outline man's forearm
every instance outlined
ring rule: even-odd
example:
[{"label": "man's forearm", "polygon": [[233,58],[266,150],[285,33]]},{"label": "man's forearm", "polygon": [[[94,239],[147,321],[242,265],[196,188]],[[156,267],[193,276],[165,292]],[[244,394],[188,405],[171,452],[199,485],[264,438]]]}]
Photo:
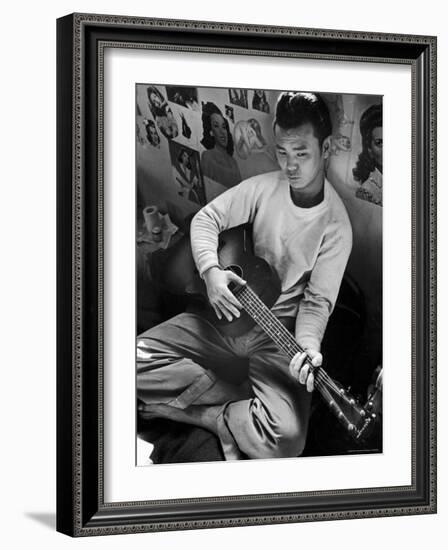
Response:
[{"label": "man's forearm", "polygon": [[193,219],[191,226],[190,235],[193,257],[200,275],[203,277],[205,273],[213,267],[219,266],[217,251],[218,245],[218,239],[220,230],[217,222],[203,208]]},{"label": "man's forearm", "polygon": [[328,321],[329,315],[328,307],[317,308],[305,302],[300,304],[295,326],[295,336],[298,343],[305,349],[311,349],[316,351],[320,351],[321,344]]}]

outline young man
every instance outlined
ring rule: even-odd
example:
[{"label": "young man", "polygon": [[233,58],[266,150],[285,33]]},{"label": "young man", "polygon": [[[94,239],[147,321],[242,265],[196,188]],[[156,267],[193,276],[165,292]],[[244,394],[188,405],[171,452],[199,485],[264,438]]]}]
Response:
[{"label": "young man", "polygon": [[[219,267],[217,255],[218,236],[221,231],[248,222],[252,223],[255,252],[276,269],[281,281],[281,294],[271,311],[294,333],[298,343],[307,351],[289,360],[258,326],[237,338],[224,337],[209,323],[197,315],[182,314],[146,332],[138,338],[137,395],[144,404],[139,407],[142,418],[164,417],[204,427],[219,437],[226,459],[290,457],[301,455],[305,444],[314,378],[305,362],[307,354],[314,366],[322,364],[320,346],[329,316],[334,306],[351,248],[352,238],[350,223],[341,199],[325,178],[324,167],[329,154],[331,123],[327,107],[319,94],[287,92],[279,97],[273,129],[278,162],[282,170],[253,177],[230,189],[205,206],[194,218],[191,228],[192,251],[198,269],[206,284],[209,300],[219,318],[231,319],[240,315],[241,305],[228,288],[230,282],[245,283],[238,276]],[[217,374],[242,358],[247,358],[249,384],[238,386],[227,383]]]}]

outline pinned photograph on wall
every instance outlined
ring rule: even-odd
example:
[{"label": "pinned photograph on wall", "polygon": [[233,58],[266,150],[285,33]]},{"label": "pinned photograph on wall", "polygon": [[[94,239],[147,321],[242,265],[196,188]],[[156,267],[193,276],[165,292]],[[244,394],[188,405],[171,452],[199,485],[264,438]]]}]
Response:
[{"label": "pinned photograph on wall", "polygon": [[179,132],[179,128],[172,110],[162,93],[156,86],[149,86],[147,89],[148,105],[153,117],[156,122],[157,126],[163,135],[168,139],[172,139],[178,136]]},{"label": "pinned photograph on wall", "polygon": [[267,102],[266,91],[257,89],[253,91],[252,108],[261,111],[265,113],[270,113],[270,109],[268,101]]},{"label": "pinned photograph on wall", "polygon": [[166,89],[168,100],[188,109],[195,111],[199,111],[200,110],[198,102],[198,93],[197,88],[193,87],[181,86],[166,86]]},{"label": "pinned photograph on wall", "polygon": [[224,117],[219,107],[214,102],[208,102],[203,104],[202,117],[202,130],[203,134],[200,143],[205,149],[201,156],[201,165],[204,176],[210,178],[228,188],[238,184],[242,181],[240,170],[237,162],[234,157],[234,143],[232,135],[230,131],[228,120]]},{"label": "pinned photograph on wall", "polygon": [[160,148],[160,137],[157,131],[156,125],[154,121],[150,119],[143,119],[143,124],[145,129],[146,135],[146,140],[152,147]]},{"label": "pinned photograph on wall", "polygon": [[199,157],[198,152],[178,143],[171,141],[169,145],[171,159],[173,180],[178,196],[200,205],[205,205],[205,195],[204,186],[201,173]]},{"label": "pinned photograph on wall", "polygon": [[253,118],[246,121],[240,121],[235,125],[234,134],[234,140],[238,156],[243,159],[247,159],[250,155],[252,151],[256,150],[260,151],[266,147],[266,141],[262,133],[261,127],[257,120]]},{"label": "pinned photograph on wall", "polygon": [[192,133],[192,131],[183,113],[180,113],[181,120],[182,134],[188,141],[191,137]]},{"label": "pinned photograph on wall", "polygon": [[[330,144],[330,150],[331,160],[328,164],[328,173],[338,185],[338,191],[345,200],[349,201],[361,199],[378,207],[383,205],[382,178],[382,102],[377,96],[346,94],[324,94],[325,99],[329,106],[332,119],[333,131]],[[363,211],[364,207],[358,204],[358,210]]]},{"label": "pinned photograph on wall", "polygon": [[382,126],[382,104],[376,104],[371,106],[363,112],[359,124],[359,128],[362,140],[362,149],[358,156],[356,164],[352,171],[354,179],[359,185],[356,191],[356,197],[373,203],[382,207],[382,188],[383,184],[382,177],[382,149],[383,145]]},{"label": "pinned photograph on wall", "polygon": [[233,124],[234,122],[234,111],[233,107],[229,106],[230,105],[225,105],[225,115]]},{"label": "pinned photograph on wall", "polygon": [[229,91],[229,101],[233,104],[247,109],[248,107],[248,101],[247,97],[248,93],[248,90],[242,89],[230,88]]},{"label": "pinned photograph on wall", "polygon": [[265,138],[265,135],[269,135],[272,131],[270,126],[271,121],[263,125],[255,118],[251,118],[247,120],[240,120],[235,124],[234,133],[234,140],[236,152],[239,162],[241,172],[244,180],[248,176],[253,176],[277,170],[279,169],[274,145]]},{"label": "pinned photograph on wall", "polygon": [[353,115],[355,97],[348,94],[330,94],[323,94],[329,107],[332,121],[333,131],[331,138],[330,151],[331,155],[336,156],[342,153],[350,153],[352,149],[353,131],[354,122]]}]

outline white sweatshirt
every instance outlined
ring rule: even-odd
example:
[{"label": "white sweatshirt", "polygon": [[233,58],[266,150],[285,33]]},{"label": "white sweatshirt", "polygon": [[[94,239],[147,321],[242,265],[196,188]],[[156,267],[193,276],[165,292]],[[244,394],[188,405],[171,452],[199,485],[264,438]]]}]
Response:
[{"label": "white sweatshirt", "polygon": [[289,182],[283,172],[276,171],[250,178],[223,193],[199,211],[194,218],[191,227],[191,239],[193,255],[201,277],[210,267],[219,265],[217,254],[218,236],[221,231],[249,222],[253,224],[254,254],[265,259],[278,273],[282,287],[281,295],[271,310],[279,317],[297,315],[296,330],[296,339],[304,348],[319,350],[329,316],[333,309],[351,249],[352,235],[350,221],[341,199],[328,181],[324,182],[324,200],[312,208],[302,208],[295,205],[290,196]]}]

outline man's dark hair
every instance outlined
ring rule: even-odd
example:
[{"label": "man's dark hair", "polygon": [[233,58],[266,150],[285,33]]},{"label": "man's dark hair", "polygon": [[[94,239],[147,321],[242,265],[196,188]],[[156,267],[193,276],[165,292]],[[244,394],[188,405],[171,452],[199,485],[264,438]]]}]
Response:
[{"label": "man's dark hair", "polygon": [[289,130],[308,123],[312,125],[315,136],[318,140],[321,147],[324,140],[332,133],[332,127],[330,115],[328,108],[322,97],[316,93],[294,92],[283,92],[279,97],[277,102],[274,126],[278,125],[282,130]]}]

